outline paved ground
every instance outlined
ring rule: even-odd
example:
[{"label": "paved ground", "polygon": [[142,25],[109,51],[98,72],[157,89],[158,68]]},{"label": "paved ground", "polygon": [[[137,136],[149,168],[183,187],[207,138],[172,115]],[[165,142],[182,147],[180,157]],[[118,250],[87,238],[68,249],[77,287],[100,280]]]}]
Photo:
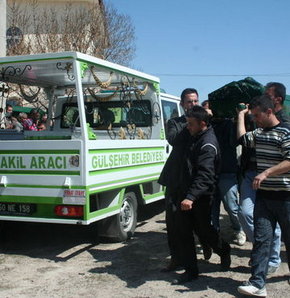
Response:
[{"label": "paved ground", "polygon": [[[247,242],[243,248],[232,244],[232,266],[230,272],[219,272],[219,258],[214,254],[208,263],[202,260],[202,254],[198,255],[201,275],[198,280],[183,286],[172,286],[170,283],[177,273],[164,274],[159,271],[163,267],[168,256],[164,215],[162,204],[157,203],[147,208],[140,217],[134,238],[128,242],[115,244],[105,243],[100,243],[97,236],[96,227],[61,226],[57,225],[13,223],[7,223],[1,235],[0,246],[0,297],[92,297],[133,297],[137,298],[158,297],[240,297],[236,289],[238,285],[249,277],[249,271],[248,262],[251,248],[251,244]],[[288,272],[285,260],[285,247],[282,251],[283,262],[279,271],[269,278],[267,288],[269,297],[290,297],[290,286],[286,283],[284,275]],[[227,216],[223,213],[221,221],[224,235],[230,240],[231,232],[228,226]]]}]

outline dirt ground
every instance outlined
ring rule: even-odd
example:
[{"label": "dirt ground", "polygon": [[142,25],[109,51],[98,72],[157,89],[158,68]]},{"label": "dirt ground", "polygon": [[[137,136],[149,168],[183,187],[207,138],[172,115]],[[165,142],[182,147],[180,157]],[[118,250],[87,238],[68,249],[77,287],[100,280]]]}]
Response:
[{"label": "dirt ground", "polygon": [[[116,297],[133,297],[138,298],[159,297],[241,297],[236,290],[243,280],[248,280],[250,270],[248,262],[252,244],[248,243],[242,247],[232,244],[232,264],[229,272],[219,272],[219,256],[213,255],[208,263],[203,260],[203,255],[198,253],[200,274],[199,279],[183,286],[171,284],[177,273],[160,273],[168,258],[163,206],[162,201],[146,207],[140,216],[134,238],[125,243],[112,244],[100,242],[97,236],[96,227],[63,226],[44,224],[12,223],[5,223],[0,240],[0,297]],[[278,272],[269,277],[267,287],[268,297],[290,297],[290,287],[283,276],[289,272],[286,263],[285,247],[283,245],[281,255],[283,262]],[[227,215],[222,211],[221,225],[223,233],[228,240],[231,236]]]}]

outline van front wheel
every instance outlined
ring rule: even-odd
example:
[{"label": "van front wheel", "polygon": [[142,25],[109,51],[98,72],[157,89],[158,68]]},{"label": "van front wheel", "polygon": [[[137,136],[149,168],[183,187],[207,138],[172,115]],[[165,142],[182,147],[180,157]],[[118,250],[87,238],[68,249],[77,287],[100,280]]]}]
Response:
[{"label": "van front wheel", "polygon": [[129,239],[133,236],[136,227],[137,221],[137,200],[135,194],[132,192],[127,192],[124,196],[120,210],[119,214],[113,216],[103,220],[101,223],[101,236],[105,238],[111,242],[120,242]]}]

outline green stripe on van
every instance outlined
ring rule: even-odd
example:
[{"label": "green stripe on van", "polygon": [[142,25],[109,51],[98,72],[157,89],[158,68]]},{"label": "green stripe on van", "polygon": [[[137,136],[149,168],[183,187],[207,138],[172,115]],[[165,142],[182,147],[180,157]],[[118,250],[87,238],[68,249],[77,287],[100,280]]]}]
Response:
[{"label": "green stripe on van", "polygon": [[[135,182],[132,182],[133,179],[131,178],[123,178],[125,179],[115,180],[111,182],[104,182],[96,184],[90,185],[88,187],[89,189],[97,187],[107,186],[109,187],[110,185],[114,184],[118,184],[117,187],[111,186],[110,189],[116,188],[120,188],[120,184],[123,183],[127,183],[130,185],[135,184]],[[134,177],[134,181],[135,180],[139,180],[136,183],[142,183],[158,179],[155,177],[160,175],[160,173],[153,173],[151,174],[138,176]],[[93,192],[93,193],[97,191],[91,191],[90,189],[90,193]],[[141,181],[139,181],[141,179],[145,179]]]},{"label": "green stripe on van", "polygon": [[25,136],[25,140],[66,140],[71,139],[71,136]]},{"label": "green stripe on van", "polygon": [[78,154],[81,152],[78,150],[0,150],[0,154]]},{"label": "green stripe on van", "polygon": [[[68,187],[63,185],[37,185],[19,184],[6,184],[6,187],[22,188],[34,188],[55,189],[68,189]],[[70,186],[69,189],[85,189],[88,187],[84,186]]]},{"label": "green stripe on van", "polygon": [[[95,65],[100,67],[104,69],[108,69],[108,70],[116,72],[121,74],[128,75],[132,77],[139,78],[143,80],[145,80],[152,83],[158,83],[159,85],[159,81],[157,80],[152,80],[147,78],[143,76],[135,75],[137,74],[132,74],[132,73],[119,70],[116,70],[116,68],[112,68],[108,66],[103,66],[105,65],[100,64],[90,61],[79,58],[77,58],[76,61],[83,62],[87,63],[91,65]],[[151,75],[150,75],[151,77],[153,76]]]},{"label": "green stripe on van", "polygon": [[0,64],[13,64],[18,63],[16,64],[20,63],[23,64],[23,63],[39,61],[55,60],[72,59],[74,59],[74,57],[70,56],[67,56],[63,57],[55,57],[51,58],[47,57],[48,58],[31,59],[22,60],[8,61],[0,62]]},{"label": "green stripe on van", "polygon": [[0,176],[1,174],[5,174],[24,175],[41,175],[45,176],[56,175],[54,176],[60,175],[64,175],[68,176],[72,175],[75,176],[80,175],[80,171],[45,171],[47,172],[42,171],[38,171],[32,170],[34,171],[26,170],[0,170]]},{"label": "green stripe on van", "polygon": [[104,149],[91,149],[89,150],[89,154],[102,153],[113,153],[130,152],[148,151],[164,150],[164,147],[142,147],[138,148],[122,148],[114,149],[116,148],[110,149],[112,148]]},{"label": "green stripe on van", "polygon": [[107,213],[115,211],[120,209],[120,206],[118,205],[110,207],[109,207],[99,210],[93,212],[88,214],[87,217],[89,218],[87,218],[88,220],[96,217],[99,216],[103,215]]},{"label": "green stripe on van", "polygon": [[63,204],[63,198],[61,197],[53,197],[35,196],[36,197],[28,196],[20,196],[16,195],[18,196],[1,196],[1,202],[9,202],[15,203],[17,200],[17,203],[26,203],[45,204]]},{"label": "green stripe on van", "polygon": [[137,165],[130,165],[122,167],[115,168],[103,170],[102,169],[98,170],[94,170],[89,172],[89,174],[90,176],[106,174],[110,173],[114,173],[128,170],[132,170],[137,169],[150,167],[155,166],[159,166],[159,165],[163,166],[164,164],[164,162],[158,162],[154,163]]},{"label": "green stripe on van", "polygon": [[127,182],[119,183],[116,185],[108,184],[103,186],[97,187],[100,189],[96,190],[93,190],[89,191],[89,194],[93,194],[107,191],[111,191],[111,190],[123,188],[129,186],[129,187],[133,185],[138,185],[141,183],[145,183],[153,181],[155,181],[158,179],[155,177],[151,177],[153,178],[148,178],[143,180],[139,180],[135,182],[132,182],[132,179],[129,179]]}]

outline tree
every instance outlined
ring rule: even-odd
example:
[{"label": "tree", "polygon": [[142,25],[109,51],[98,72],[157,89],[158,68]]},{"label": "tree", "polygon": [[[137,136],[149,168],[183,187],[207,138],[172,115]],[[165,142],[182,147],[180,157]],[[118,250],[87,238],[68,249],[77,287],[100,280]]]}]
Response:
[{"label": "tree", "polygon": [[131,21],[130,17],[124,14],[119,14],[115,8],[110,4],[105,8],[106,28],[108,35],[108,47],[104,48],[103,57],[107,60],[121,64],[126,65],[134,58],[135,50],[134,42],[135,40],[135,29]]},{"label": "tree", "polygon": [[133,58],[135,53],[135,29],[129,16],[120,13],[110,4],[104,5],[102,0],[86,6],[82,5],[77,6],[69,1],[60,9],[56,7],[51,7],[47,9],[42,8],[38,0],[32,0],[26,5],[21,4],[21,1],[13,0],[8,2],[8,23],[11,28],[19,28],[23,34],[22,38],[18,38],[17,42],[11,43],[7,50],[7,55],[23,55],[27,54],[63,51],[77,51],[95,56],[110,61],[128,66]]}]

